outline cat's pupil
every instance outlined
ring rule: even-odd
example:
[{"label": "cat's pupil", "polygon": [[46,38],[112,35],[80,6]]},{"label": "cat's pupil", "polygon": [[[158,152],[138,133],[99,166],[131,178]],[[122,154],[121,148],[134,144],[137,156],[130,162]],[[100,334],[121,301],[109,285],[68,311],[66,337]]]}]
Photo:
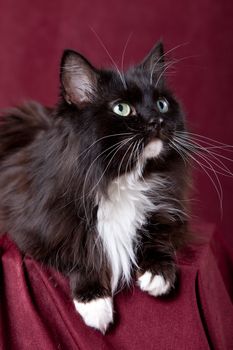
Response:
[{"label": "cat's pupil", "polygon": [[159,101],[159,105],[162,110],[164,109],[164,103],[161,101]]},{"label": "cat's pupil", "polygon": [[168,103],[166,99],[160,99],[158,100],[157,101],[157,106],[158,110],[162,113],[166,113],[168,110]]},{"label": "cat's pupil", "polygon": [[118,106],[120,112],[124,111],[123,110],[123,106],[124,105],[120,104]]}]

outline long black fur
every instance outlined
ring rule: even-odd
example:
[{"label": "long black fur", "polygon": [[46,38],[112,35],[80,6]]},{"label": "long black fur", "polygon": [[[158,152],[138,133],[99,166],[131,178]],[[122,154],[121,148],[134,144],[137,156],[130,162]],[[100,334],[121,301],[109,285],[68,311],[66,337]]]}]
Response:
[{"label": "long black fur", "polygon": [[[30,102],[3,115],[0,120],[0,230],[10,234],[23,252],[69,276],[71,284],[72,295],[79,300],[87,301],[98,297],[111,295],[110,279],[113,273],[107,261],[96,227],[97,214],[96,194],[107,195],[107,189],[112,180],[118,176],[119,165],[126,151],[128,146],[122,147],[105,169],[113,154],[111,146],[126,138],[122,133],[138,133],[144,140],[144,146],[155,136],[162,138],[164,142],[164,149],[159,158],[147,161],[143,174],[145,181],[153,173],[157,173],[167,181],[167,185],[154,198],[156,204],[165,201],[173,210],[162,209],[153,214],[139,233],[139,247],[137,257],[140,268],[136,273],[141,274],[147,270],[161,274],[174,285],[176,274],[175,251],[185,242],[188,228],[187,210],[185,206],[189,177],[188,170],[179,154],[172,148],[169,142],[175,130],[185,130],[184,118],[178,103],[173,95],[166,87],[163,74],[164,65],[162,45],[158,44],[142,63],[124,73],[126,88],[116,70],[98,70],[90,65],[84,57],[72,51],[65,51],[61,65],[61,94],[57,107],[48,109],[35,102]],[[129,117],[121,117],[114,114],[111,107],[115,100],[125,101],[136,108],[137,113]],[[72,87],[72,74],[88,75],[91,91],[85,91],[84,83],[81,97]],[[158,126],[158,119],[162,116],[156,108],[156,101],[161,95],[169,101],[169,112],[163,116],[163,125]],[[126,154],[120,170],[121,175],[130,169],[134,169],[137,159],[135,154],[130,162],[130,167],[125,169],[130,156]],[[81,71],[72,70],[77,60],[81,67]],[[98,155],[109,148],[102,157]],[[149,84],[152,73],[152,85]],[[89,168],[94,160],[94,167]],[[140,152],[144,151],[142,144]],[[106,137],[113,134],[117,136]]]}]

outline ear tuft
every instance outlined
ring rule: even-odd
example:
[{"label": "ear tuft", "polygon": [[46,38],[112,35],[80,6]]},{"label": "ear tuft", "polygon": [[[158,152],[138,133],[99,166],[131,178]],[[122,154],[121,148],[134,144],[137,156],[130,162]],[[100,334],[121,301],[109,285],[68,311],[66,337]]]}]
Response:
[{"label": "ear tuft", "polygon": [[60,76],[63,92],[64,97],[69,104],[73,103],[81,107],[89,103],[93,100],[97,90],[98,74],[97,70],[87,61],[85,57],[78,53],[72,50],[65,50],[62,57],[61,63],[61,67]]},{"label": "ear tuft", "polygon": [[149,53],[139,65],[141,69],[148,71],[151,75],[152,79],[156,76],[158,77],[164,70],[164,50],[162,41],[160,41],[156,43],[156,44]]}]

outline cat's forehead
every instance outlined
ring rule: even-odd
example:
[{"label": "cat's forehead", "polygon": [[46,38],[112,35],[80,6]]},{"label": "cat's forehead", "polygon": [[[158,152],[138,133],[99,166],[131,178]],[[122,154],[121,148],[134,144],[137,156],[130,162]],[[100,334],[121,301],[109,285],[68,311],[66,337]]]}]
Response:
[{"label": "cat's forehead", "polygon": [[140,69],[136,67],[130,67],[125,73],[125,78],[130,82],[132,82],[136,84],[140,87],[140,86],[144,86],[148,87],[152,85],[152,77],[149,71],[147,71]]},{"label": "cat's forehead", "polygon": [[152,81],[150,72],[145,71],[133,67],[124,72],[125,73],[115,70],[107,73],[109,78],[108,83],[106,87],[107,89],[107,93],[114,96],[119,94],[119,97],[137,100],[142,100],[146,96],[151,96],[154,94],[161,92],[161,87],[154,84],[154,79],[152,83]]}]

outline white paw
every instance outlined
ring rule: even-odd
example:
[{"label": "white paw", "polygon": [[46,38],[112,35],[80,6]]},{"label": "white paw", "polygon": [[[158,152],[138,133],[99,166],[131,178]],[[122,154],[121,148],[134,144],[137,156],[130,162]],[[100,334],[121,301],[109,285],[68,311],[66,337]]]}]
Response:
[{"label": "white paw", "polygon": [[82,317],[84,321],[87,325],[95,328],[99,330],[104,334],[108,328],[109,324],[113,322],[113,311],[112,298],[108,297],[106,298],[99,298],[86,303],[82,302],[80,302],[74,299],[75,308]]},{"label": "white paw", "polygon": [[163,276],[159,275],[155,275],[153,276],[151,272],[147,271],[142,275],[142,276],[138,278],[138,284],[141,289],[141,290],[146,291],[151,295],[156,296],[154,297],[158,296],[163,295],[168,293],[171,287],[169,281],[166,281]]}]

